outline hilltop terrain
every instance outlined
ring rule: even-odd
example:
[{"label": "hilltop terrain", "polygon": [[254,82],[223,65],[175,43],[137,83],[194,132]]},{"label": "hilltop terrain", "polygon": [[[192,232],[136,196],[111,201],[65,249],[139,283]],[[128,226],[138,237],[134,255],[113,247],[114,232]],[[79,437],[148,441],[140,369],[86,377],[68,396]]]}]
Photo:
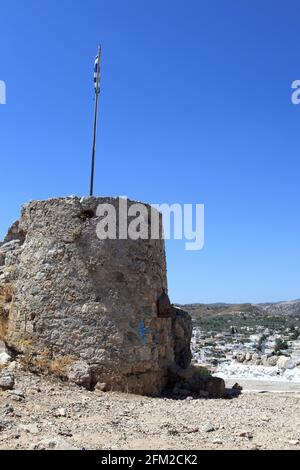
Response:
[{"label": "hilltop terrain", "polygon": [[300,326],[300,300],[274,303],[254,304],[249,303],[241,304],[228,304],[224,303],[204,304],[187,304],[180,307],[186,310],[191,316],[195,325],[206,331],[211,331],[218,332],[227,331],[233,327],[238,331],[248,329],[250,335],[259,328],[265,328],[280,332],[282,333],[288,329],[294,329],[295,326]]},{"label": "hilltop terrain", "polygon": [[0,449],[155,449],[298,449],[300,440],[300,394],[269,394],[245,393],[234,399],[194,399],[190,397],[183,399],[151,398],[116,392],[105,393],[100,391],[91,392],[82,388],[58,382],[51,378],[39,377],[28,372],[16,369],[15,374],[16,383],[14,390],[0,391]]},{"label": "hilltop terrain", "polygon": [[182,308],[190,313],[194,319],[203,317],[228,315],[236,313],[248,315],[261,315],[265,314],[270,315],[300,315],[300,300],[296,300],[292,301],[288,301],[273,303],[263,303],[257,304],[247,303],[239,304],[217,303],[207,304],[201,303],[197,303],[181,305]]}]

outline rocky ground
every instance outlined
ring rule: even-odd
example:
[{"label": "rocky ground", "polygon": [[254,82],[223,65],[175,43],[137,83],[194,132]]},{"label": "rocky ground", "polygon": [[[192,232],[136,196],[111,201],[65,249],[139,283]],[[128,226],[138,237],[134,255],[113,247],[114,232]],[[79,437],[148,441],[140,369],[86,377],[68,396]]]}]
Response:
[{"label": "rocky ground", "polygon": [[300,394],[242,393],[239,397],[231,399],[183,399],[151,398],[112,392],[88,391],[79,387],[58,382],[57,379],[43,378],[18,369],[14,371],[15,381],[12,389],[3,390],[3,376],[0,394],[0,449],[42,449],[49,448],[66,449],[70,448],[81,449],[188,449],[300,449]]}]

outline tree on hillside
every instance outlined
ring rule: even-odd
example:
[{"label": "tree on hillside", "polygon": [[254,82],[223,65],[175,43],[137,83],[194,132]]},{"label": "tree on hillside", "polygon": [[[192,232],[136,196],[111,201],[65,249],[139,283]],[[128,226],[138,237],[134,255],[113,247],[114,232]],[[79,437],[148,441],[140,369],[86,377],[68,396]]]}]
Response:
[{"label": "tree on hillside", "polygon": [[257,350],[258,352],[262,352],[263,346],[267,338],[267,336],[266,335],[262,335],[259,340],[257,346]]},{"label": "tree on hillside", "polygon": [[275,347],[275,352],[281,352],[279,351],[284,350],[288,349],[288,345],[286,341],[285,341],[280,338],[278,338],[277,340],[276,338]]}]

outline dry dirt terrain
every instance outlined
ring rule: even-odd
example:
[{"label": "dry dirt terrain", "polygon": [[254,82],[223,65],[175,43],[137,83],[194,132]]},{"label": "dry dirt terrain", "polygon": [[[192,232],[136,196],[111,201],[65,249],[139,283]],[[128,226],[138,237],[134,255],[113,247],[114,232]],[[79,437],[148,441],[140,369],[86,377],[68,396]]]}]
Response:
[{"label": "dry dirt terrain", "polygon": [[151,398],[112,392],[106,393],[99,391],[92,392],[47,378],[43,378],[18,370],[15,374],[15,385],[12,390],[0,391],[0,449],[83,449],[162,449],[300,449],[300,394],[242,393],[238,398],[228,399],[190,399],[178,400],[163,398]]}]

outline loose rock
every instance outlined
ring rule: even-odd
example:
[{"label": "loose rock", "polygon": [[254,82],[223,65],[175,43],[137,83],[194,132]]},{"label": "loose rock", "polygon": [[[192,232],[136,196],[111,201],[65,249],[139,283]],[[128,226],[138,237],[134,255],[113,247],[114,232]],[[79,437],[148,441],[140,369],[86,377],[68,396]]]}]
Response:
[{"label": "loose rock", "polygon": [[9,390],[13,389],[15,383],[15,379],[13,374],[9,373],[5,374],[5,372],[0,375],[0,389],[5,390]]},{"label": "loose rock", "polygon": [[33,450],[76,450],[76,448],[63,439],[59,437],[55,437],[53,438],[47,438],[40,441],[32,446]]}]

